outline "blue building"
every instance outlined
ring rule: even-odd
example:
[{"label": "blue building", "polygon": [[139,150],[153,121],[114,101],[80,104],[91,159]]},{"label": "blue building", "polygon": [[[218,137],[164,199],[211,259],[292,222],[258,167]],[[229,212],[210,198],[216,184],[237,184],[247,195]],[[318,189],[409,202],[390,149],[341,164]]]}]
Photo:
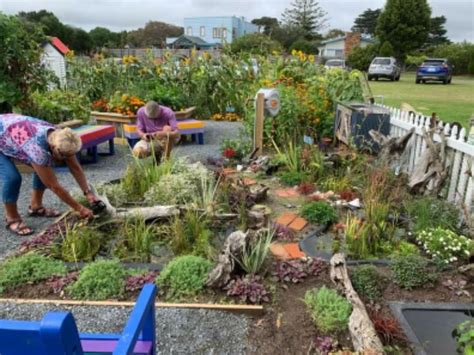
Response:
[{"label": "blue building", "polygon": [[245,21],[244,17],[228,16],[222,17],[200,17],[184,18],[184,27],[185,35],[189,36],[198,37],[202,39],[206,42],[213,45],[218,44],[232,43],[233,40],[246,34],[258,32],[258,26]]}]

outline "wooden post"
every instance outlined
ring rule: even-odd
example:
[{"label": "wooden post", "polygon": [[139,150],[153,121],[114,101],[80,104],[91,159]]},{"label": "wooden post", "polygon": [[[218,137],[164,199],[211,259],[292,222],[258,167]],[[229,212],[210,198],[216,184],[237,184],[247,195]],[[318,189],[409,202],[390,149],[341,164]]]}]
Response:
[{"label": "wooden post", "polygon": [[262,92],[257,95],[256,106],[256,113],[254,131],[254,149],[257,149],[256,156],[262,155],[263,151],[263,141],[264,119],[264,110],[265,96]]}]

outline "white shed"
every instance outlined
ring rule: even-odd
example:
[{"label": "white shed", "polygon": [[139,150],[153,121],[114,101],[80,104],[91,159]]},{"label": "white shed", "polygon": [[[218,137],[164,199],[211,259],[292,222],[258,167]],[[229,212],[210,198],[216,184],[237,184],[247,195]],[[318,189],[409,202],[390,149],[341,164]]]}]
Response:
[{"label": "white shed", "polygon": [[44,42],[42,46],[44,51],[41,60],[42,64],[48,69],[54,72],[58,78],[62,87],[66,86],[66,64],[65,55],[70,51],[68,47],[61,41],[56,37],[50,37],[48,41]]}]

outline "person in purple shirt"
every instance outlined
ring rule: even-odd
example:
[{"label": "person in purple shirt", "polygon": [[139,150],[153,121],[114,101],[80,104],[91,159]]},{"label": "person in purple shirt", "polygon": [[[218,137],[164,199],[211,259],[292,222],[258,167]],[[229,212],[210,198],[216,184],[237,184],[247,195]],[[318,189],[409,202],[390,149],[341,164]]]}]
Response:
[{"label": "person in purple shirt", "polygon": [[164,151],[165,155],[165,159],[169,158],[172,148],[179,138],[179,133],[175,114],[170,108],[160,105],[154,101],[149,101],[146,105],[138,110],[137,115],[137,131],[141,139],[133,148],[133,156],[140,158],[149,157],[153,152],[159,162]]}]

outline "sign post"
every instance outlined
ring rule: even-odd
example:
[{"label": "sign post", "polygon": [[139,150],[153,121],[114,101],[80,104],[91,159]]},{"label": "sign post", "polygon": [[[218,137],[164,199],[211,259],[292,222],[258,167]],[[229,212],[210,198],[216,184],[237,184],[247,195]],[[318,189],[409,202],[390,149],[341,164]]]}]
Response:
[{"label": "sign post", "polygon": [[261,156],[263,152],[263,142],[264,120],[264,115],[265,95],[262,93],[258,93],[256,101],[256,115],[255,119],[254,140],[254,150],[256,150],[256,156]]}]

